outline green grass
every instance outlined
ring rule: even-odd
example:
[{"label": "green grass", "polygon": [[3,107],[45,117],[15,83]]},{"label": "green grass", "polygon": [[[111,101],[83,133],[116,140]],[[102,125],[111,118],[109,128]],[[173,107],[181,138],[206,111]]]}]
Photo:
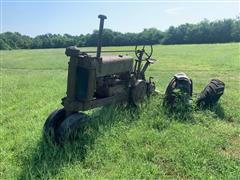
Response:
[{"label": "green grass", "polygon": [[[155,46],[153,57],[158,60],[155,64],[151,66],[147,74],[153,76],[158,89],[163,93],[172,76],[176,73],[183,71],[194,80],[194,93],[199,93],[212,78],[219,78],[225,82],[226,88],[224,94],[215,110],[195,111],[190,119],[185,120],[177,119],[165,115],[161,106],[162,102],[161,97],[155,97],[143,104],[141,108],[137,111],[116,106],[111,106],[88,111],[93,120],[80,130],[77,141],[72,144],[68,144],[63,148],[56,147],[45,143],[42,137],[42,128],[46,118],[50,112],[61,106],[61,98],[65,96],[66,89],[67,67],[68,60],[64,53],[64,49],[28,50],[1,51],[2,64],[1,79],[0,142],[0,179],[93,179],[106,178],[141,179],[176,178],[187,179],[191,178],[208,179],[240,179],[240,100],[239,96],[240,82],[240,69],[239,44],[232,44]],[[134,47],[119,47],[123,49],[131,49]],[[119,49],[114,47],[109,49]]]}]

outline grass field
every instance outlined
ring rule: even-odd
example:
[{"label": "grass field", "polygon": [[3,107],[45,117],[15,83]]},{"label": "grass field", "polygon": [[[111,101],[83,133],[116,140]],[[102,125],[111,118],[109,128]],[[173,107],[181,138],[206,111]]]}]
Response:
[{"label": "grass field", "polygon": [[[65,96],[66,89],[67,67],[68,60],[64,53],[64,49],[28,50],[1,51],[1,82],[0,159],[0,179],[78,179],[83,178],[97,179],[108,178],[139,179],[174,178],[187,179],[191,178],[208,179],[240,179],[240,173],[240,90],[240,53],[239,44],[232,44],[155,46],[153,57],[159,60],[148,70],[148,75],[154,76],[158,89],[163,93],[172,76],[176,73],[183,71],[194,80],[194,93],[199,93],[212,78],[218,78],[224,81],[226,85],[225,92],[218,105],[214,110],[195,111],[188,120],[175,119],[164,114],[161,106],[162,98],[154,98],[142,105],[140,110],[133,112],[122,107],[113,106],[96,109],[88,112],[93,120],[82,129],[76,142],[72,144],[68,144],[63,148],[55,147],[44,142],[42,135],[42,128],[46,118],[50,112],[60,107],[61,98]],[[133,47],[119,47],[123,49],[130,49]],[[119,49],[116,47],[107,49]]]}]

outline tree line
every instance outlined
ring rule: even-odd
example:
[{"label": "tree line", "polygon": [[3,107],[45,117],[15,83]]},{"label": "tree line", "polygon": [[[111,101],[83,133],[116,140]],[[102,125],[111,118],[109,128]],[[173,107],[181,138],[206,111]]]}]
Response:
[{"label": "tree line", "polygon": [[[165,31],[161,31],[155,28],[144,29],[141,33],[124,33],[113,31],[110,29],[104,29],[103,38],[103,46],[123,46],[127,45],[148,44],[189,44],[212,43],[240,42],[240,18],[238,17],[235,19],[228,19],[213,21],[204,20],[199,23],[195,24],[191,24],[187,23],[176,27],[172,26]],[[81,47],[88,46],[86,47],[96,46],[97,42],[98,35],[98,31],[96,30],[91,34],[75,36],[67,34],[62,35],[58,34],[46,34],[37,36],[33,38],[29,36],[23,35],[17,32],[6,32],[0,34],[0,50],[21,49],[31,49],[54,48],[63,48],[74,45]]]}]

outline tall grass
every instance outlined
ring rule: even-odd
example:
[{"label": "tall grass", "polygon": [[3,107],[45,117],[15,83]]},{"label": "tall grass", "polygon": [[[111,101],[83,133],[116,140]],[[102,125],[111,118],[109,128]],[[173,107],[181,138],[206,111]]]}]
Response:
[{"label": "tall grass", "polygon": [[[96,109],[86,112],[92,117],[92,121],[82,125],[76,141],[67,144],[62,148],[46,143],[42,137],[42,128],[45,120],[49,113],[60,106],[60,99],[66,94],[67,59],[64,55],[64,49],[38,50],[26,50],[6,51],[2,52],[3,56],[1,79],[2,81],[0,135],[0,179],[78,179],[83,178],[87,179],[118,178],[124,179],[163,178],[236,179],[240,178],[240,114],[239,110],[240,102],[239,96],[240,80],[239,44],[217,44],[210,45],[155,46],[153,57],[159,60],[151,66],[147,74],[155,77],[157,88],[163,93],[172,76],[177,72],[183,71],[194,80],[194,100],[196,96],[212,78],[219,78],[225,82],[226,90],[218,105],[211,110],[195,111],[184,120],[173,115],[166,114],[162,106],[162,96],[156,96],[144,102],[138,110],[115,105]],[[132,47],[119,47],[127,49],[132,49]]]}]

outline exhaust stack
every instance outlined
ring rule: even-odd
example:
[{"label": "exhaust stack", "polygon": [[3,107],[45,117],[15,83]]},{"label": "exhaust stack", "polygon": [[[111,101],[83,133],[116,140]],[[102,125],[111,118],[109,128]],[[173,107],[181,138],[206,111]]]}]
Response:
[{"label": "exhaust stack", "polygon": [[102,41],[102,36],[104,24],[104,20],[108,18],[104,15],[99,15],[98,17],[100,20],[99,31],[98,35],[98,39],[97,52],[96,57],[99,58],[101,57],[101,53]]}]

